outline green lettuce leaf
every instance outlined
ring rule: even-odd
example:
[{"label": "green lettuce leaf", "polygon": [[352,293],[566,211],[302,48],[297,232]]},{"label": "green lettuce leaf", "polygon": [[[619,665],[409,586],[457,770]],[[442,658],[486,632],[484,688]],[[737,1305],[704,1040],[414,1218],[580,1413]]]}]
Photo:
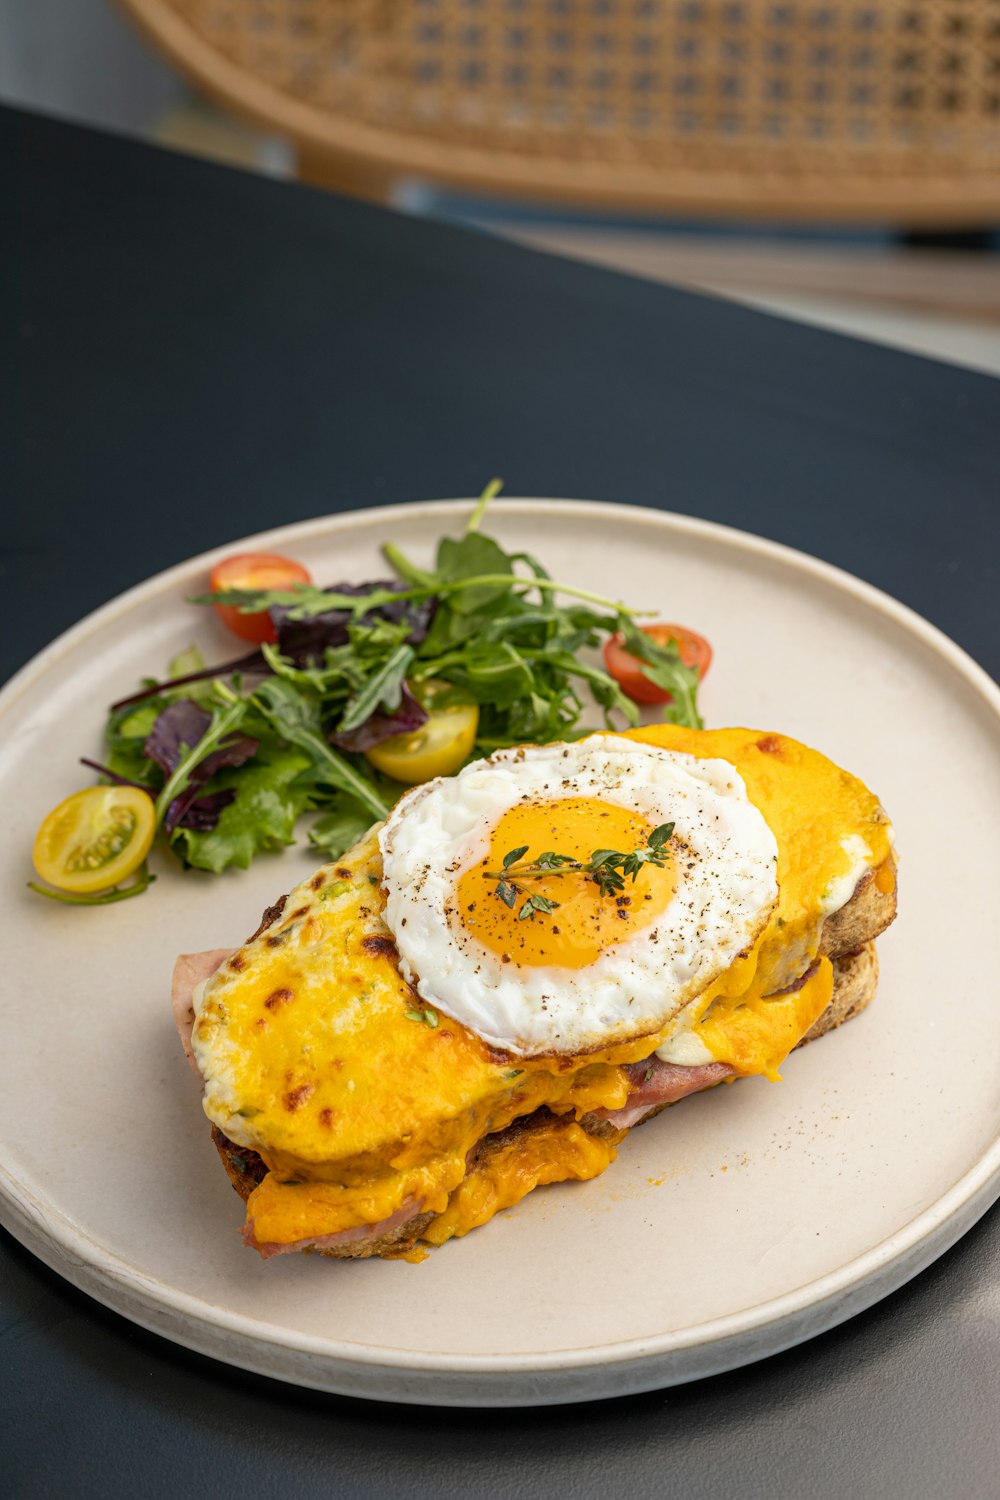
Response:
[{"label": "green lettuce leaf", "polygon": [[216,828],[206,832],[177,828],[170,843],[186,864],[217,873],[231,866],[247,868],[257,853],[278,849],[293,843],[295,824],[300,815],[313,804],[314,783],[311,774],[311,759],[302,749],[283,747],[275,741],[261,745],[254,760],[246,765],[218,773],[206,787],[213,792],[232,786],[238,793],[234,801],[221,812]]},{"label": "green lettuce leaf", "polygon": [[330,861],[336,860],[361,839],[372,825],[371,814],[354,800],[346,797],[340,797],[334,806],[316,821],[309,832],[309,842]]}]

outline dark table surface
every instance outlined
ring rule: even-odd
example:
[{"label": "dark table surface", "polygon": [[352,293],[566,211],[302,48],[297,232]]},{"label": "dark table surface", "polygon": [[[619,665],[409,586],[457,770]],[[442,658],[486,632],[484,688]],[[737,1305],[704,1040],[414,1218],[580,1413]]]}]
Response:
[{"label": "dark table surface", "polygon": [[[888,590],[941,626],[996,675],[1000,664],[1000,382],[683,293],[523,251],[496,241],[192,161],[14,111],[0,111],[0,252],[3,626],[0,675],[7,675],[77,617],[145,576],[206,547],[285,521],[382,503],[474,493],[496,471],[513,494],[604,498],[678,510],[752,530],[821,556]],[[804,1346],[741,1371],[660,1393],[579,1407],[485,1412],[383,1406],[302,1391],[218,1365],[145,1333],[63,1283],[0,1230],[0,1497],[233,1495],[334,1496],[689,1497],[988,1496],[1000,1493],[1000,1210],[995,1209],[936,1265],[874,1309]]]}]

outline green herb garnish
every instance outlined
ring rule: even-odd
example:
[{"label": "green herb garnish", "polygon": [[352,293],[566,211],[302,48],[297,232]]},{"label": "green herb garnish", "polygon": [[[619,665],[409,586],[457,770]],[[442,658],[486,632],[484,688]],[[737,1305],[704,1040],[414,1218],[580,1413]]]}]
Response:
[{"label": "green herb garnish", "polygon": [[439,1021],[437,1013],[430,1009],[421,1010],[415,1009],[405,1012],[406,1019],[417,1022],[421,1022],[431,1028],[437,1028]]},{"label": "green herb garnish", "polygon": [[485,871],[485,879],[498,882],[494,893],[512,910],[523,894],[525,899],[518,913],[518,920],[534,920],[537,914],[549,914],[560,905],[539,892],[525,888],[547,878],[581,875],[595,883],[603,897],[620,897],[627,879],[636,880],[641,869],[648,863],[661,868],[666,862],[668,845],[676,825],[671,821],[653,829],[645,847],[627,853],[606,849],[595,850],[586,862],[551,851],[546,851],[533,860],[524,860],[528,846],[511,849],[503,858],[501,871]]}]

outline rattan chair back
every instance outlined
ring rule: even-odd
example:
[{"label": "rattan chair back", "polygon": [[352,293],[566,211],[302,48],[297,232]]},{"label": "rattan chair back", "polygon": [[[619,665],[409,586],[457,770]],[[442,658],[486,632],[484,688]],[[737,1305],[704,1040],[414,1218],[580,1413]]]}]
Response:
[{"label": "rattan chair back", "polygon": [[995,0],[120,0],[124,7],[192,80],[234,108],[295,140],[306,162],[323,162],[362,192],[400,173],[480,191],[623,209],[953,224],[981,223],[1000,209],[1000,4]]}]

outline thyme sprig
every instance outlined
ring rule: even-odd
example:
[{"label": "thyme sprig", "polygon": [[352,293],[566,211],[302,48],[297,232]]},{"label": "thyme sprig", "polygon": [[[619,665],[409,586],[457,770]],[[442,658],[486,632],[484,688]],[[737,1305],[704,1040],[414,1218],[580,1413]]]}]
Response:
[{"label": "thyme sprig", "polygon": [[503,858],[501,871],[485,871],[485,879],[497,882],[495,893],[512,911],[520,895],[525,898],[518,912],[518,920],[534,920],[538,914],[547,915],[557,909],[560,903],[529,887],[536,882],[556,876],[581,875],[595,883],[603,897],[619,898],[629,877],[634,884],[641,869],[648,863],[661,868],[666,862],[668,845],[676,824],[669,822],[660,825],[651,832],[645,846],[627,853],[611,849],[598,849],[585,861],[547,850],[534,859],[524,860],[530,848],[526,845],[510,850]]}]

